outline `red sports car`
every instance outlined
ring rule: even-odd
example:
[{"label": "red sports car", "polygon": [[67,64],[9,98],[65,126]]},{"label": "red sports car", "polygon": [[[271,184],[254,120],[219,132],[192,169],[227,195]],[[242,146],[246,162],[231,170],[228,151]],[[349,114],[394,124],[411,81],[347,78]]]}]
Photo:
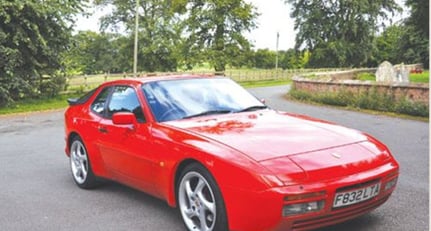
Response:
[{"label": "red sports car", "polygon": [[395,189],[399,172],[399,166],[386,146],[367,134],[313,118],[272,110],[229,78],[202,76],[166,76],[117,80],[105,83],[78,99],[68,99],[70,105],[65,113],[66,153],[69,157],[73,178],[78,186],[85,189],[94,187],[103,179],[113,180],[143,191],[166,201],[170,206],[179,208],[186,229],[203,231],[220,230],[254,231],[271,230],[309,230],[345,221],[369,212],[384,203]]}]

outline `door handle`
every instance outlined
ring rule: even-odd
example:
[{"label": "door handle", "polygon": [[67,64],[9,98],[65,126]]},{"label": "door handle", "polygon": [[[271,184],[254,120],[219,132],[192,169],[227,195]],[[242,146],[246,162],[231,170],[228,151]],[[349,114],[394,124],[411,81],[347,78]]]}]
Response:
[{"label": "door handle", "polygon": [[104,133],[108,133],[108,130],[105,128],[107,127],[101,126],[98,127],[99,132]]}]

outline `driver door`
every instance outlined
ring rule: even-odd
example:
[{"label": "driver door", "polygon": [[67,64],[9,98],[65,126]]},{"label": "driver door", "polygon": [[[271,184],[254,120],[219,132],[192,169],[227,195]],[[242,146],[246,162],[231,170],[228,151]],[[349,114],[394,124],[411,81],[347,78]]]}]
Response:
[{"label": "driver door", "polygon": [[[101,154],[107,170],[114,179],[131,186],[139,188],[143,190],[151,192],[153,188],[153,166],[151,160],[151,155],[152,145],[149,126],[145,122],[144,114],[135,89],[131,86],[115,86],[107,106],[106,116],[100,121],[98,129],[100,134],[99,143]],[[134,125],[117,125],[112,122],[112,115],[118,112],[133,112],[137,121]]]}]

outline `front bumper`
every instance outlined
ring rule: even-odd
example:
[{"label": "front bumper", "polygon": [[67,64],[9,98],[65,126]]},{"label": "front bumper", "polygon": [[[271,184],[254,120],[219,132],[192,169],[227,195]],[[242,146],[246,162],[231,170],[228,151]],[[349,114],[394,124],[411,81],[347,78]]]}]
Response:
[{"label": "front bumper", "polygon": [[[233,198],[225,198],[226,205],[228,213],[228,218],[231,230],[241,231],[243,230],[258,231],[269,230],[298,231],[311,230],[326,226],[343,222],[365,214],[382,205],[390,196],[396,186],[396,180],[398,177],[398,164],[395,162],[391,162],[374,169],[341,178],[326,180],[319,182],[305,182],[301,184],[276,188],[272,188],[263,192],[251,192],[244,190],[236,190],[232,187],[229,195],[238,195]],[[380,192],[374,197],[368,200],[355,204],[343,207],[335,208],[333,206],[336,193],[346,188],[352,189],[362,187],[370,182],[379,182],[381,186]],[[310,202],[312,201],[324,201],[324,207],[320,210],[298,215],[283,216],[283,207],[290,204]],[[300,195],[313,193],[324,192],[323,194],[318,193],[315,198],[307,196],[303,198]],[[292,201],[286,198],[297,198]]]}]

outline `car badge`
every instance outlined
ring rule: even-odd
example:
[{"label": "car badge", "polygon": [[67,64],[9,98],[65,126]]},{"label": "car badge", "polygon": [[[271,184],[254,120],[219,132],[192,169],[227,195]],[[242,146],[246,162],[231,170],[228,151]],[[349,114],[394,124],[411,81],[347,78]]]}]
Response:
[{"label": "car badge", "polygon": [[331,153],[332,156],[338,159],[342,158],[341,157],[341,155],[337,153],[333,152],[335,153]]}]

